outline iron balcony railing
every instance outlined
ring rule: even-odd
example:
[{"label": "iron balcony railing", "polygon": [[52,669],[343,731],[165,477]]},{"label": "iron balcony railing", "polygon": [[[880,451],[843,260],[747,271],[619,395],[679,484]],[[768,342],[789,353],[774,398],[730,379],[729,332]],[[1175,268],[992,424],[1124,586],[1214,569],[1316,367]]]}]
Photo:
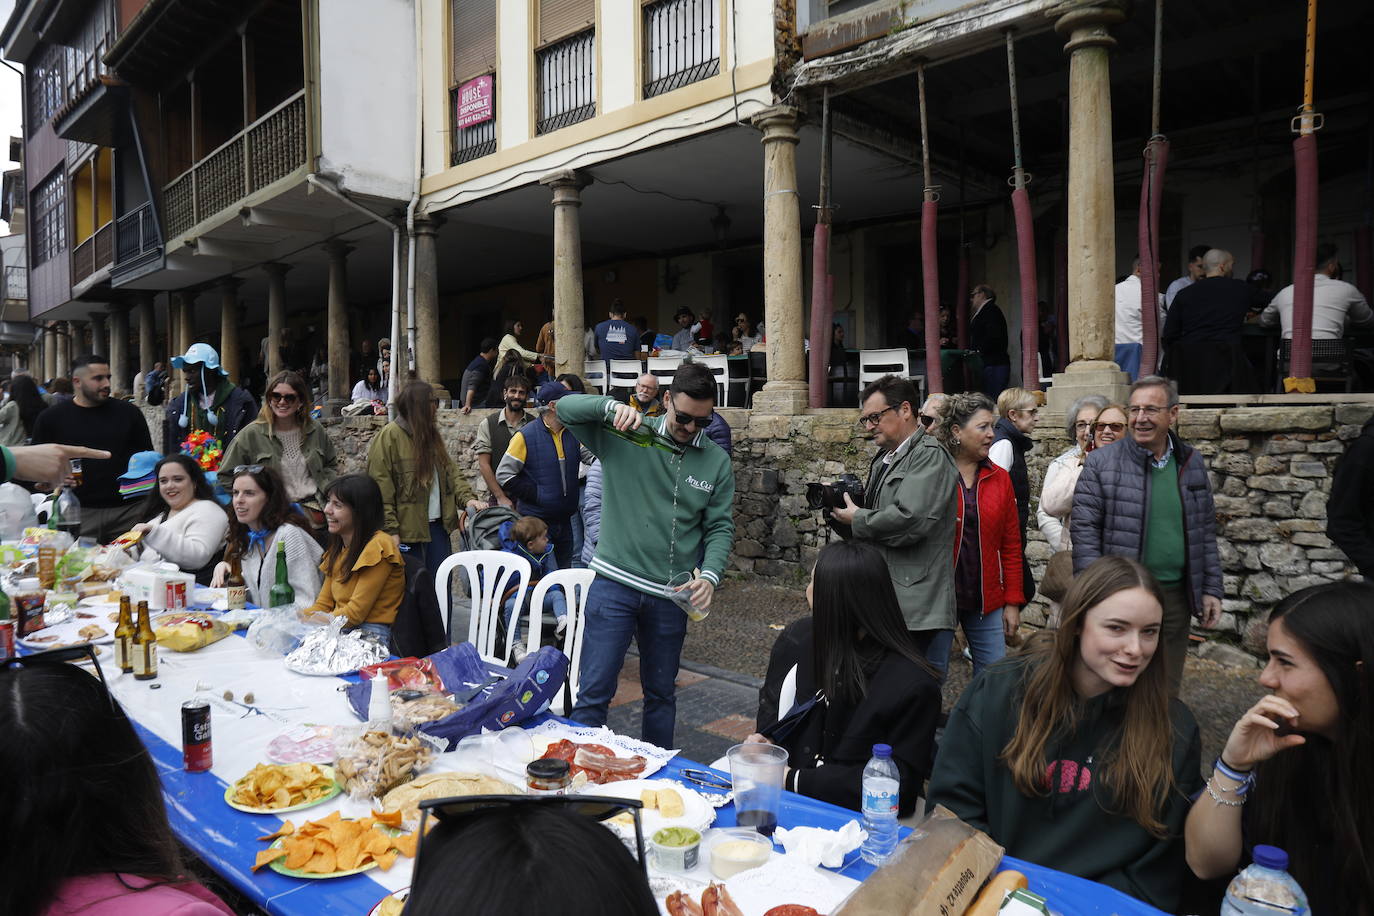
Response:
[{"label": "iron balcony railing", "polygon": [[112,263],[114,227],[112,220],[103,225],[91,236],[78,245],[72,252],[72,266],[71,273],[73,285],[78,284]]},{"label": "iron balcony railing", "polygon": [[167,238],[180,236],[200,222],[235,205],[244,198],[286,176],[307,162],[306,100],[302,89],[187,170],[163,188]]},{"label": "iron balcony railing", "polygon": [[11,265],[4,268],[3,277],[3,298],[9,300],[27,300],[28,288],[28,278],[27,267],[22,265]]},{"label": "iron balcony railing", "polygon": [[539,114],[536,124],[536,134],[544,134],[593,117],[596,112],[595,89],[595,30],[586,30],[537,51]]},{"label": "iron balcony railing", "polygon": [[450,110],[455,112],[451,164],[455,166],[496,152],[496,120],[494,116],[487,121],[466,127],[457,127],[456,114],[458,110],[458,95],[460,87],[455,87],[451,92],[451,101]]},{"label": "iron balcony railing", "polygon": [[644,96],[648,98],[677,89],[693,82],[718,74],[720,70],[718,24],[718,3],[714,0],[658,0],[643,7],[645,55]]},{"label": "iron balcony railing", "polygon": [[146,253],[157,249],[161,244],[154,216],[151,201],[116,220],[116,263],[122,263],[133,260]]}]

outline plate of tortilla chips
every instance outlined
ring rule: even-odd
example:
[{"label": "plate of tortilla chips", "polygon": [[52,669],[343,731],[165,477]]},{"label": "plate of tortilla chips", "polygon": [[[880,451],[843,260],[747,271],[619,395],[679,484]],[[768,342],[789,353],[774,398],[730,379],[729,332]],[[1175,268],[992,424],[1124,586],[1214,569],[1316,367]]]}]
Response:
[{"label": "plate of tortilla chips", "polygon": [[250,813],[267,813],[278,814],[302,809],[320,804],[340,794],[343,788],[337,781],[333,768],[322,764],[306,763],[287,764],[259,764],[238,780],[227,787],[224,797],[227,804],[238,810]]},{"label": "plate of tortilla chips", "polygon": [[335,878],[356,874],[378,867],[388,871],[399,855],[414,858],[419,834],[399,832],[400,813],[378,814],[357,819],[345,819],[336,811],[321,820],[306,822],[297,830],[289,819],[279,830],[258,839],[271,842],[269,848],[257,854],[253,871],[267,865],[280,874],[307,879]]}]

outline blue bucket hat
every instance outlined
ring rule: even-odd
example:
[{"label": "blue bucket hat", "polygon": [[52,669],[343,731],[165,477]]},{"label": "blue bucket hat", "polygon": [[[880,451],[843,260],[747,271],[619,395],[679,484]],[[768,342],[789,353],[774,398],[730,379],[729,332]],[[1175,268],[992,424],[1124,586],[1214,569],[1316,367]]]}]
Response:
[{"label": "blue bucket hat", "polygon": [[172,366],[178,369],[183,369],[189,364],[199,364],[219,372],[222,376],[227,377],[228,373],[221,367],[219,355],[213,347],[205,343],[196,343],[189,347],[184,355],[172,357],[171,362]]},{"label": "blue bucket hat", "polygon": [[144,495],[151,490],[155,482],[155,472],[156,466],[163,456],[158,451],[141,451],[131,456],[127,470],[118,477],[121,496],[126,499],[135,498]]}]

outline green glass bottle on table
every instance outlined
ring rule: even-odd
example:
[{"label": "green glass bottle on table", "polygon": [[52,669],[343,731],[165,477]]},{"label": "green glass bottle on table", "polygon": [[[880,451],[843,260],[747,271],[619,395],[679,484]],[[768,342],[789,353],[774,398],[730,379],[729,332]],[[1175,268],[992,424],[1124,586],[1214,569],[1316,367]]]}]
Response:
[{"label": "green glass bottle on table", "polygon": [[284,541],[278,539],[276,546],[276,565],[275,582],[269,592],[269,607],[280,607],[293,605],[295,601],[294,589],[289,582]]}]

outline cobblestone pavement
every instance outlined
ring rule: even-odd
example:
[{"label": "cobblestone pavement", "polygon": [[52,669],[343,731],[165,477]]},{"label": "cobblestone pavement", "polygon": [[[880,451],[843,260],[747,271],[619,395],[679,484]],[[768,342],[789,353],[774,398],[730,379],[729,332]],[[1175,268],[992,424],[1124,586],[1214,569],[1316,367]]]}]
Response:
[{"label": "cobblestone pavement", "polygon": [[[781,627],[807,612],[803,590],[732,579],[715,596],[710,618],[689,626],[678,683],[677,744],[689,758],[708,763],[754,730],[758,688],[767,665],[769,651]],[[1217,755],[1236,719],[1264,693],[1255,680],[1259,670],[1237,668],[1189,655],[1182,696],[1201,725],[1204,766]],[[621,686],[614,700],[608,724],[616,731],[638,736],[642,706],[639,689],[637,660],[631,656],[621,677]],[[971,665],[956,652],[944,690],[944,706],[949,709],[970,679]]]}]

